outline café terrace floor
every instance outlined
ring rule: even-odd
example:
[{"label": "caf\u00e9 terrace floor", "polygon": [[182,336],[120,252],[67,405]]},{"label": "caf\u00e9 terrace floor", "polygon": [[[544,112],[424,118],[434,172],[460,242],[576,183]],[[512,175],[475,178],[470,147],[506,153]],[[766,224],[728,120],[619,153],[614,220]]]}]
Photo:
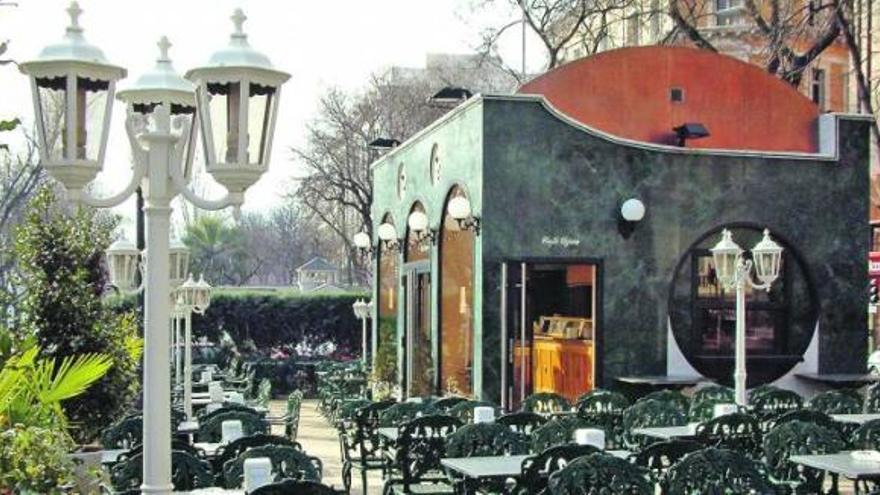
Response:
[{"label": "caf\u00e9 terrace floor", "polygon": [[[321,459],[323,463],[323,482],[341,490],[343,486],[341,475],[342,467],[340,455],[340,449],[337,432],[317,410],[317,400],[312,399],[303,401],[297,440],[301,443],[306,452]],[[381,494],[383,483],[379,472],[373,471],[368,474],[368,494]],[[351,495],[363,495],[359,471],[354,470],[353,475]],[[284,415],[286,402],[274,399],[270,404],[271,414],[277,416]],[[842,479],[840,483],[840,495],[848,495],[854,493],[852,481]],[[280,430],[274,433],[281,433]]]}]

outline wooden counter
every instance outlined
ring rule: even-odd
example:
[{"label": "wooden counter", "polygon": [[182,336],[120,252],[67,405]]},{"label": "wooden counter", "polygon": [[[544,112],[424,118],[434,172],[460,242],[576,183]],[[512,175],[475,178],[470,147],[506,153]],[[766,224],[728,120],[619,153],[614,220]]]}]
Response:
[{"label": "wooden counter", "polygon": [[566,397],[572,403],[582,394],[593,389],[593,373],[594,351],[592,340],[568,339],[540,336],[535,336],[534,341],[533,364],[534,392],[555,392]]}]

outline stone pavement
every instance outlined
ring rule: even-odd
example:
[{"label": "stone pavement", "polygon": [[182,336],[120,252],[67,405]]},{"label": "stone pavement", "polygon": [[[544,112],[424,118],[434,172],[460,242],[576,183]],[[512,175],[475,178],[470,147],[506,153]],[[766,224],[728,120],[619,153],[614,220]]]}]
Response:
[{"label": "stone pavement", "polygon": [[[338,489],[344,489],[341,476],[342,466],[339,442],[337,432],[317,410],[317,400],[307,400],[303,401],[297,440],[308,454],[319,458],[323,463],[323,482]],[[382,487],[381,474],[377,471],[370,471],[368,479],[368,494],[381,495]],[[359,495],[363,494],[360,471],[354,470],[353,475],[351,495]],[[284,414],[286,410],[286,401],[272,401],[270,405],[271,414],[275,416]],[[276,426],[277,430],[272,433],[283,434],[282,427]]]}]

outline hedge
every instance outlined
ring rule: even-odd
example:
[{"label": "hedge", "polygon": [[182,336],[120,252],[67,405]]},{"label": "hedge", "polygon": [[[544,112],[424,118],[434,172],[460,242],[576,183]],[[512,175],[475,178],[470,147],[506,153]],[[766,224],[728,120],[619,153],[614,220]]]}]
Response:
[{"label": "hedge", "polygon": [[[294,348],[297,344],[304,343],[312,348],[326,342],[333,342],[337,347],[337,354],[359,354],[361,345],[361,322],[354,316],[352,305],[357,299],[366,297],[364,293],[347,293],[312,295],[280,291],[219,290],[214,291],[209,310],[203,315],[193,315],[193,331],[195,338],[206,337],[213,342],[218,342],[223,331],[227,332],[239,346],[249,338],[260,351],[278,347]],[[134,298],[110,298],[109,304],[122,308],[132,308],[135,303]]]}]

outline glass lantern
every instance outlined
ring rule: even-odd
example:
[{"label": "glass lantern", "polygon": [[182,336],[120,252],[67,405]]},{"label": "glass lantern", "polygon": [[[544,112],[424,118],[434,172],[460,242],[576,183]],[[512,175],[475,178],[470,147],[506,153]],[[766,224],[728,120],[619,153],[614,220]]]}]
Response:
[{"label": "glass lantern", "polygon": [[770,285],[776,280],[780,272],[782,254],[783,248],[771,238],[769,230],[765,229],[763,233],[763,238],[752,250],[753,260],[757,277],[763,284]]},{"label": "glass lantern", "polygon": [[428,224],[428,220],[427,216],[424,212],[416,210],[412,212],[408,218],[408,225],[411,230],[417,233],[421,232],[427,229]]},{"label": "glass lantern", "polygon": [[367,233],[363,232],[357,232],[353,237],[353,242],[356,248],[363,249],[367,249],[371,246],[371,241],[370,237]]},{"label": "glass lantern", "polygon": [[30,77],[36,118],[41,161],[51,175],[75,195],[94,179],[103,165],[116,82],[127,75],[125,69],[108,63],[102,51],[85,40],[79,21],[82,11],[74,1],[68,9],[71,21],[61,42],[45,47],[36,59],[19,64],[20,71]]},{"label": "glass lantern", "polygon": [[169,249],[169,277],[171,286],[176,287],[180,286],[186,278],[189,270],[190,252],[189,248],[179,240],[175,240],[171,242]]},{"label": "glass lantern", "polygon": [[189,71],[186,76],[197,87],[197,104],[207,171],[234,196],[241,196],[248,187],[255,183],[268,168],[281,85],[290,78],[289,74],[274,69],[268,57],[250,47],[243,29],[244,15],[239,8],[232,17],[236,28],[227,47],[213,54],[207,65]]},{"label": "glass lantern", "polygon": [[742,254],[743,250],[732,239],[732,233],[727,229],[722,230],[722,240],[711,249],[716,269],[717,276],[722,285],[729,286],[733,284],[735,280],[737,265]]},{"label": "glass lantern", "polygon": [[447,206],[447,212],[454,220],[464,220],[471,216],[471,206],[469,200],[463,196],[458,196],[451,198]]},{"label": "glass lantern", "polygon": [[139,267],[140,253],[134,244],[126,239],[122,238],[114,242],[106,251],[106,258],[111,284],[122,291],[128,292],[134,290]]},{"label": "glass lantern", "polygon": [[397,234],[395,227],[391,224],[386,222],[380,225],[377,230],[378,236],[380,240],[388,242],[396,239]]},{"label": "glass lantern", "polygon": [[194,311],[200,314],[204,314],[210,306],[211,299],[212,287],[206,281],[203,275],[202,275],[196,285],[193,301],[193,305]]}]

